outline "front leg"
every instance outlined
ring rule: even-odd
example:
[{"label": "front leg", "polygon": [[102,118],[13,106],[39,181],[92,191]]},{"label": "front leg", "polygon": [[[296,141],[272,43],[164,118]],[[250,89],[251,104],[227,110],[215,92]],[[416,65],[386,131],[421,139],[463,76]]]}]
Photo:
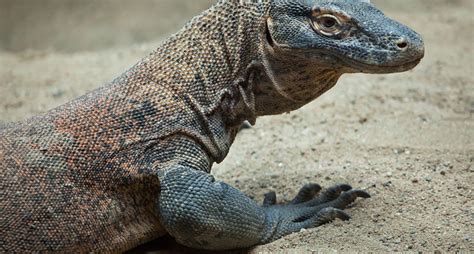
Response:
[{"label": "front leg", "polygon": [[178,167],[168,170],[160,176],[161,190],[158,207],[163,225],[172,236],[180,243],[189,247],[214,250],[223,250],[248,247],[273,241],[284,236],[302,229],[315,227],[331,221],[337,218],[344,219],[349,219],[348,215],[341,210],[354,201],[358,197],[370,197],[366,192],[358,190],[351,190],[350,186],[344,185],[339,185],[329,189],[318,197],[314,198],[320,187],[314,184],[303,187],[295,199],[289,205],[275,205],[275,194],[268,194],[262,207],[238,190],[224,183],[215,181],[213,177],[206,173],[182,166]]}]

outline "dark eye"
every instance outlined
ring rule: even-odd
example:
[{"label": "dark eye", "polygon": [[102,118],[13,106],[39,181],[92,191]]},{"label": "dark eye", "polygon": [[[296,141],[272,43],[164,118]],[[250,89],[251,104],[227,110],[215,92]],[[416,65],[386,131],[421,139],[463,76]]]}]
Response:
[{"label": "dark eye", "polygon": [[323,28],[330,30],[330,29],[334,29],[337,24],[338,24],[336,19],[332,17],[322,17],[320,20],[320,24],[321,24]]},{"label": "dark eye", "polygon": [[327,36],[333,36],[338,34],[342,29],[342,25],[338,18],[336,16],[329,14],[325,14],[320,16],[314,18],[314,19],[313,23],[316,30],[323,34]]}]

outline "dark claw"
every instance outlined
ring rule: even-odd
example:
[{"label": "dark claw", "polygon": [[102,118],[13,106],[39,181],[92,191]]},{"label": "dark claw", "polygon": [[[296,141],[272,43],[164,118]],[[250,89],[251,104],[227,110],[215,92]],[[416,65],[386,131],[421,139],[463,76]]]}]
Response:
[{"label": "dark claw", "polygon": [[349,185],[345,184],[341,184],[329,188],[326,190],[324,194],[328,200],[328,201],[333,200],[337,198],[341,195],[342,192],[346,192],[351,190],[353,188]]},{"label": "dark claw", "polygon": [[340,219],[345,221],[350,219],[351,218],[348,214],[341,210],[336,208],[329,207],[321,210],[315,217],[315,225],[318,226],[334,221],[336,219]]},{"label": "dark claw", "polygon": [[348,205],[352,204],[358,197],[365,198],[370,198],[370,194],[362,190],[350,190],[352,191],[345,192],[340,195],[340,197],[335,200],[331,202],[326,204],[328,206],[337,208],[341,209],[345,209]]},{"label": "dark claw", "polygon": [[343,191],[348,191],[352,189],[352,186],[346,184],[343,184],[339,185],[339,188]]},{"label": "dark claw", "polygon": [[296,204],[303,203],[310,200],[321,190],[321,186],[317,184],[305,184],[307,185],[303,186],[295,197],[290,203],[291,204]]},{"label": "dark claw", "polygon": [[350,220],[351,218],[351,216],[347,213],[342,210],[338,209],[334,209],[333,211],[335,212],[335,217],[340,219],[344,221]]},{"label": "dark claw", "polygon": [[365,191],[361,190],[352,190],[347,192],[346,192],[341,195],[341,197],[348,199],[355,199],[359,197],[362,198],[369,198],[371,197],[370,194]]},{"label": "dark claw", "polygon": [[263,206],[268,207],[266,206],[271,206],[276,204],[276,192],[272,191],[265,194],[264,197]]},{"label": "dark claw", "polygon": [[341,193],[346,192],[351,190],[353,188],[349,185],[345,184],[340,184],[331,187],[327,189],[318,197],[311,200],[306,203],[307,206],[318,206],[332,201],[338,199],[341,194]]},{"label": "dark claw", "polygon": [[371,195],[367,192],[363,190],[355,190],[354,192],[356,193],[357,197],[364,198],[371,198]]}]

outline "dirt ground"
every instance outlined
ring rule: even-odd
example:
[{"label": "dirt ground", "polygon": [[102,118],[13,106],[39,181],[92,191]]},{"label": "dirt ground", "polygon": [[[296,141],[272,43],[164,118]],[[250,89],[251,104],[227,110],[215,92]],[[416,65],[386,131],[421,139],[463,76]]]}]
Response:
[{"label": "dirt ground", "polygon": [[[261,118],[254,128],[243,131],[238,137],[227,159],[213,169],[214,175],[260,201],[266,191],[276,190],[280,201],[290,200],[302,184],[313,182],[326,186],[343,182],[369,191],[373,198],[356,202],[348,211],[353,217],[349,222],[337,222],[291,235],[268,245],[256,247],[250,252],[368,252],[411,251],[474,252],[474,197],[473,193],[474,173],[474,116],[473,36],[474,32],[473,2],[469,0],[411,0],[389,1],[375,1],[386,13],[419,31],[426,39],[426,57],[419,67],[407,73],[390,75],[349,75],[344,77],[334,89],[301,110],[286,115]],[[87,32],[87,23],[76,32],[60,26],[51,34],[26,33],[30,24],[23,22],[21,27],[3,24],[3,28],[9,26],[9,33],[2,35],[0,57],[0,122],[17,121],[45,111],[106,83],[125,70],[158,45],[163,36],[213,1],[155,1],[155,8],[167,7],[161,12],[162,28],[151,40],[150,35],[121,38],[102,40],[105,46],[87,47],[98,43],[83,41],[95,37]],[[62,40],[64,47],[57,46],[55,39],[63,30],[84,39],[77,40],[79,47],[73,47],[74,37]],[[11,7],[10,17],[26,9]],[[189,7],[178,17],[174,13],[181,13],[183,6]],[[23,47],[15,47],[15,41],[24,43]],[[105,30],[100,30],[95,34],[102,37]],[[28,1],[18,1],[28,7]],[[134,22],[139,25],[145,18]],[[75,23],[66,21],[63,26]],[[84,18],[77,13],[77,19]],[[137,37],[142,40],[130,40]]]}]

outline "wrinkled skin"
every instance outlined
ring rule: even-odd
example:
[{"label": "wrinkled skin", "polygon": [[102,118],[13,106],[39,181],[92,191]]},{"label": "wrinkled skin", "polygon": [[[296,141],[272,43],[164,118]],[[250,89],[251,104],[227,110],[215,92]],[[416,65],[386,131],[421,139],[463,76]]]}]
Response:
[{"label": "wrinkled skin", "polygon": [[388,18],[366,1],[354,0],[312,1],[308,0],[222,0],[192,21],[128,71],[107,85],[99,89],[39,116],[0,128],[0,223],[1,239],[0,252],[115,252],[124,251],[168,233],[181,243],[194,248],[221,250],[246,247],[270,242],[301,229],[315,227],[338,218],[350,219],[343,210],[358,198],[369,198],[369,194],[345,184],[337,184],[319,193],[321,187],[316,184],[305,185],[291,203],[277,205],[275,193],[268,194],[262,207],[238,190],[213,178],[209,173],[213,164],[224,160],[243,122],[254,123],[259,116],[277,114],[295,110],[312,101],[335,85],[342,74],[356,72],[385,73],[406,71],[414,67],[424,55],[422,40],[418,34]]}]

